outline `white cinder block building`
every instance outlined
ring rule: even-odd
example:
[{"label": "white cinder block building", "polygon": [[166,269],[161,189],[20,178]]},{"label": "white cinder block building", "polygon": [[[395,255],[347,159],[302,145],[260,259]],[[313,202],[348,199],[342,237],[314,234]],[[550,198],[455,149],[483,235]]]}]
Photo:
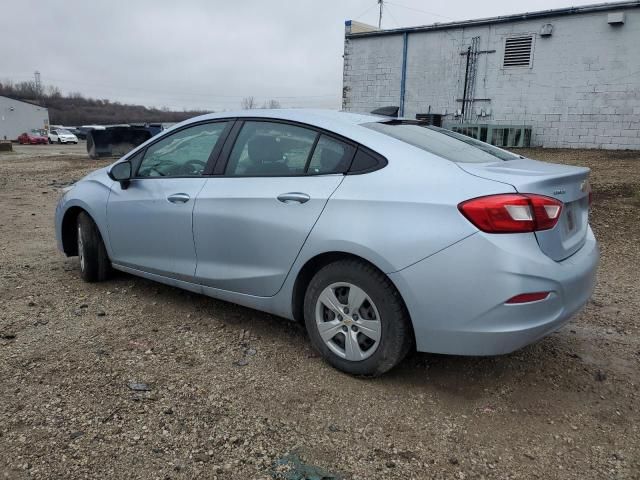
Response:
[{"label": "white cinder block building", "polygon": [[15,140],[23,133],[30,133],[35,129],[47,129],[49,125],[49,117],[47,108],[34,104],[2,96],[0,96],[0,140]]},{"label": "white cinder block building", "polygon": [[399,115],[413,118],[417,115],[435,114],[432,119],[444,125],[497,145],[621,149],[640,149],[640,1],[626,1],[467,21],[382,31],[353,21],[346,21],[343,84],[343,110],[365,112],[384,106],[399,106]]}]

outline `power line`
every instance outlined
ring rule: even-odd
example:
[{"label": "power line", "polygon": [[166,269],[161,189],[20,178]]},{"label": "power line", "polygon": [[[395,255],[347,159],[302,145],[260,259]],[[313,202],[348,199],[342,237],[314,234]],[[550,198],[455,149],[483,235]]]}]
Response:
[{"label": "power line", "polygon": [[366,14],[370,11],[375,7],[375,3],[374,5],[369,6],[366,10],[359,15],[353,18],[353,20],[357,20]]},{"label": "power line", "polygon": [[398,21],[394,15],[392,14],[391,9],[387,6],[386,12],[387,10],[387,12],[391,17],[395,23],[396,25],[396,27],[400,28],[401,26],[400,22],[398,22]]}]

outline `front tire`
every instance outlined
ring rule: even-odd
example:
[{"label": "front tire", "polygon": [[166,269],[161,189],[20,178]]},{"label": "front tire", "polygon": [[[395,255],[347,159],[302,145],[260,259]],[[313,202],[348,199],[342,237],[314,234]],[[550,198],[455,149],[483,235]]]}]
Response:
[{"label": "front tire", "polygon": [[345,260],[332,263],[319,270],[311,281],[305,295],[304,308],[305,324],[313,346],[333,367],[353,375],[372,376],[381,375],[402,361],[409,351],[413,342],[412,329],[408,314],[399,293],[387,276],[368,263],[357,260]]},{"label": "front tire", "polygon": [[111,264],[99,231],[95,223],[87,213],[82,212],[78,215],[77,228],[77,244],[81,278],[87,282],[96,282],[106,280],[109,276],[111,269]]}]

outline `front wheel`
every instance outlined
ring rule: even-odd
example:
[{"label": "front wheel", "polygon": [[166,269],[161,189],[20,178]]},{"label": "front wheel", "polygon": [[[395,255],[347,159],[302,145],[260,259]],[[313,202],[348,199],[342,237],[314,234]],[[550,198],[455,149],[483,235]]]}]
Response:
[{"label": "front wheel", "polygon": [[84,212],[79,214],[77,224],[77,245],[81,278],[88,282],[93,282],[102,281],[107,279],[111,270],[111,264],[99,231],[96,225],[89,215]]},{"label": "front wheel", "polygon": [[329,264],[316,273],[310,283],[305,296],[304,312],[306,327],[314,347],[335,368],[354,375],[375,376],[381,375],[402,361],[412,346],[413,336],[409,317],[400,295],[388,277],[371,265],[360,260],[345,260]]}]

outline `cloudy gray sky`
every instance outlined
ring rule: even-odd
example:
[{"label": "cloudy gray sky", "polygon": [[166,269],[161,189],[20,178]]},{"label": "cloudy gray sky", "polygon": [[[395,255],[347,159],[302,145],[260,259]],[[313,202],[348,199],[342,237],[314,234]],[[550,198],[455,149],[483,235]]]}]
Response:
[{"label": "cloudy gray sky", "polygon": [[[107,1],[65,0],[3,0],[3,20],[0,35],[0,80],[31,80],[35,70],[40,70],[44,85],[54,84],[64,92],[78,91],[88,96],[174,109],[193,108],[216,110],[239,108],[242,97],[252,95],[260,102],[274,98],[284,106],[340,108],[344,20],[353,19],[368,23],[377,23],[377,0],[111,0]],[[595,3],[582,0],[394,0],[386,2],[383,27],[411,26]]]}]

